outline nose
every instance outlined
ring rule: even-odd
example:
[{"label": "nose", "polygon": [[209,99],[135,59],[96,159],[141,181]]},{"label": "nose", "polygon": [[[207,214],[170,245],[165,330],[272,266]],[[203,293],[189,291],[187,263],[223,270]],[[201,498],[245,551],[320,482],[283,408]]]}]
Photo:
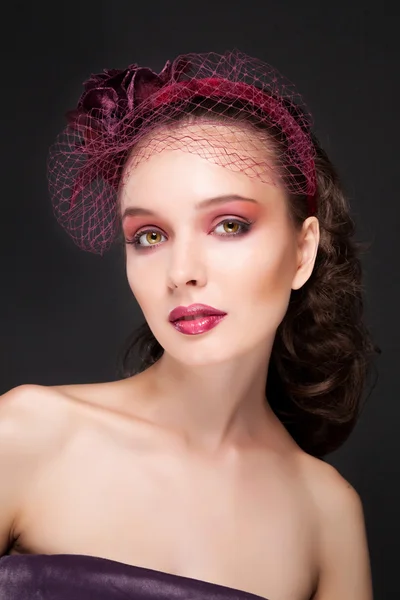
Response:
[{"label": "nose", "polygon": [[194,240],[178,243],[176,239],[174,246],[171,250],[170,259],[167,271],[168,287],[174,289],[188,285],[201,287],[205,285],[207,281],[205,262],[198,244]]}]

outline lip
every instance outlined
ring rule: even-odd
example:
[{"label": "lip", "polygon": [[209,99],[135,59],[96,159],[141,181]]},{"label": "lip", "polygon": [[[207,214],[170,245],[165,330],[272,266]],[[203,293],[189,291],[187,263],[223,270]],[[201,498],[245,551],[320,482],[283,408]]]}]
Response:
[{"label": "lip", "polygon": [[169,315],[169,322],[175,322],[184,317],[193,316],[197,317],[208,316],[224,316],[228,313],[219,310],[213,307],[203,304],[193,304],[187,307],[179,306],[172,310]]},{"label": "lip", "polygon": [[192,320],[178,320],[170,323],[174,328],[181,333],[190,336],[194,336],[199,335],[205,333],[209,331],[218,325],[226,316],[226,314],[220,314],[218,315],[213,315],[203,316],[196,318]]}]

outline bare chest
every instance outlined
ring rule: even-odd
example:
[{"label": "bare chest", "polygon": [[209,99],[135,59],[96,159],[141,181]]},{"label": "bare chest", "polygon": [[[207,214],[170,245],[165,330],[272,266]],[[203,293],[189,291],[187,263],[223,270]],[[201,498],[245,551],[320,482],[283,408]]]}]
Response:
[{"label": "bare chest", "polygon": [[173,454],[144,453],[140,455],[124,447],[77,444],[47,467],[30,490],[25,501],[19,526],[20,534],[16,551],[53,554],[62,553],[87,554],[221,584],[254,593],[272,600],[309,600],[315,581],[315,536],[312,512],[298,482],[294,482],[273,462],[263,465],[261,460],[255,460],[239,469],[214,468],[201,462],[181,460]]}]

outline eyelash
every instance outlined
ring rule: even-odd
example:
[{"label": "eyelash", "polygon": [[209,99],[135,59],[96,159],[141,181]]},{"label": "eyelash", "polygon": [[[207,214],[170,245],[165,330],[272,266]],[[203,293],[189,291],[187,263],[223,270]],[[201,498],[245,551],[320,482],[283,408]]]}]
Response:
[{"label": "eyelash", "polygon": [[[158,247],[162,242],[149,246],[145,246],[139,243],[140,238],[147,233],[152,232],[156,232],[161,233],[157,228],[153,228],[151,229],[141,230],[135,234],[131,240],[126,240],[126,243],[134,246],[135,250],[140,251],[145,251],[154,249]],[[216,225],[214,229],[219,226],[225,223],[236,223],[240,225],[241,229],[239,232],[229,234],[223,234],[219,237],[226,237],[231,238],[235,236],[239,236],[240,237],[246,235],[250,230],[254,222],[248,220],[244,221],[235,219],[225,219]]]}]

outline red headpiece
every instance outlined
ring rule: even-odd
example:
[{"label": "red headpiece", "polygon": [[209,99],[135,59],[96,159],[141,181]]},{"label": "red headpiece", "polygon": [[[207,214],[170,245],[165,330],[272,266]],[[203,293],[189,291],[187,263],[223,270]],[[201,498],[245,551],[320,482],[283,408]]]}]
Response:
[{"label": "red headpiece", "polygon": [[[278,162],[272,166],[267,151],[261,163],[259,151],[249,156],[247,144],[244,168],[239,138],[230,155],[219,133],[220,156],[216,148],[215,140],[209,140],[211,151],[202,156],[214,162],[269,182],[279,177],[290,193],[306,196],[309,216],[315,213],[316,181],[314,159],[315,152],[310,131],[311,119],[301,99],[292,85],[267,64],[235,51],[220,55],[212,53],[183,55],[166,64],[159,75],[147,68],[130,65],[126,70],[107,70],[90,78],[84,85],[85,89],[76,109],[67,114],[69,123],[51,149],[48,164],[49,186],[56,217],[81,248],[102,254],[112,243],[118,229],[117,197],[123,170],[130,152],[141,142],[141,157],[147,156],[143,150],[144,136],[166,125],[179,122],[180,118],[200,110],[203,123],[208,111],[212,117],[216,111],[231,132],[247,121],[240,116],[247,116],[259,131],[267,130],[267,138],[276,137],[282,148]],[[198,152],[186,144],[177,145],[177,137],[171,131],[164,139],[174,139],[173,147]],[[250,127],[247,138],[252,138]]]}]

